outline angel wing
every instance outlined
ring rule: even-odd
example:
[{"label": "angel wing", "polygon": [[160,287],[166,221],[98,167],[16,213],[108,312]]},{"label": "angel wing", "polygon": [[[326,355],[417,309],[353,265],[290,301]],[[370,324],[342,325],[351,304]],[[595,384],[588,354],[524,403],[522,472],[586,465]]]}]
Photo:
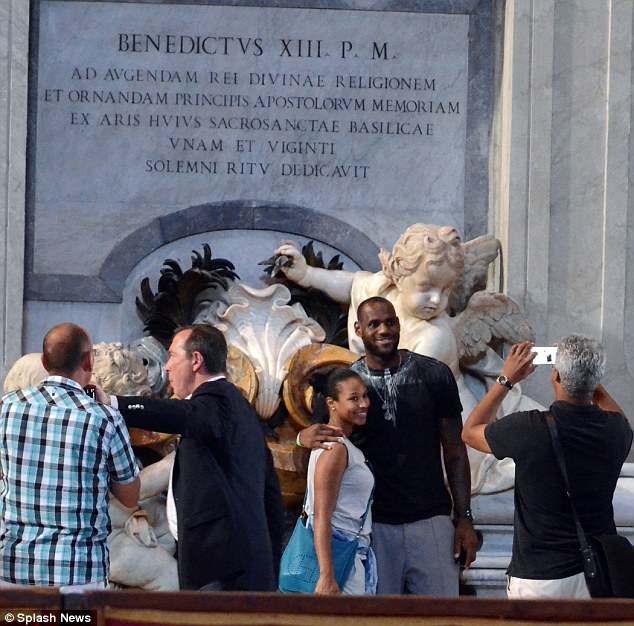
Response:
[{"label": "angel wing", "polygon": [[498,338],[510,343],[515,343],[525,341],[534,341],[534,333],[528,322],[520,310],[518,303],[512,298],[503,294],[486,291],[478,291],[469,299],[466,309],[458,316],[452,319],[452,326],[456,337],[459,353],[459,358],[468,357],[475,357],[484,351],[494,338]]},{"label": "angel wing", "polygon": [[482,235],[461,245],[464,255],[464,267],[453,288],[449,298],[448,311],[450,315],[455,315],[463,311],[466,307],[470,297],[476,292],[486,288],[488,267],[491,262],[497,258],[501,246],[499,241],[491,235]]}]

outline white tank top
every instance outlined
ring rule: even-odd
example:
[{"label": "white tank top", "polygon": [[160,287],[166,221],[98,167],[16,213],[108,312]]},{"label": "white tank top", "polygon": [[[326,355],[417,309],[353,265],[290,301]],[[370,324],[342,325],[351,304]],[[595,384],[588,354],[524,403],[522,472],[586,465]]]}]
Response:
[{"label": "white tank top", "polygon": [[[332,526],[338,529],[355,534],[359,531],[359,527],[374,486],[374,477],[367,464],[363,453],[346,438],[341,438],[348,451],[348,465],[342,477],[338,499],[332,517]],[[329,453],[323,449],[318,449],[311,452],[308,469],[307,483],[306,512],[311,516],[314,512],[314,479],[316,464],[322,453]],[[371,512],[369,511],[361,534],[359,538],[362,544],[369,545],[369,537],[371,529]],[[334,442],[325,445],[335,445]]]}]

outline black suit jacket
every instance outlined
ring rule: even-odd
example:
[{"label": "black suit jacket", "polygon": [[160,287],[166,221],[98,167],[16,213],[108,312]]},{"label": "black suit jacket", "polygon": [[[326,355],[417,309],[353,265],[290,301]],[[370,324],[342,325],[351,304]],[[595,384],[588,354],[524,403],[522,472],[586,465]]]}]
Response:
[{"label": "black suit jacket", "polygon": [[118,397],[119,408],[129,426],[183,435],[177,450],[173,474],[173,491],[176,505],[178,529],[178,568],[181,589],[198,589],[214,581],[232,581],[237,589],[252,591],[271,591],[277,589],[277,574],[283,534],[283,511],[279,485],[261,425],[254,411],[235,386],[224,379],[200,384],[189,400],[152,400],[142,397]]}]

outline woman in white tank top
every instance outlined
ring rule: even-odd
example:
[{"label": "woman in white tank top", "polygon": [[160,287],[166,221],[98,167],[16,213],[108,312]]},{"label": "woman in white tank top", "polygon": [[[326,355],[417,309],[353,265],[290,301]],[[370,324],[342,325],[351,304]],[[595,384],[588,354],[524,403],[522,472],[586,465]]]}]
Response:
[{"label": "woman in white tank top", "polygon": [[[347,439],[354,427],[365,424],[369,402],[366,386],[359,376],[350,370],[341,368],[332,371],[326,380],[325,391],[329,417],[328,424],[341,430],[344,435],[340,442],[328,444],[330,448],[313,450],[309,461],[305,510],[311,518],[314,531],[315,547],[319,564],[320,576],[315,589],[316,594],[342,593],[358,595],[374,592],[372,576],[368,575],[368,582],[366,586],[366,562],[372,562],[372,554],[368,555],[370,542],[371,516],[369,510],[360,534],[359,529],[373,490],[374,478],[361,451]],[[359,547],[352,572],[343,589],[339,589],[334,577],[331,542],[332,532],[352,538],[358,535]]]}]

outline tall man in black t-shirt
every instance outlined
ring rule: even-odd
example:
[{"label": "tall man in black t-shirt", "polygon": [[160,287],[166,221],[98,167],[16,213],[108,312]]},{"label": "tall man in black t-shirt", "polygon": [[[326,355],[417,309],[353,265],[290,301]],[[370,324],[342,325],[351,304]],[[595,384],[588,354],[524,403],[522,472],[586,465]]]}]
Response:
[{"label": "tall man in black t-shirt", "polygon": [[[477,542],[470,507],[470,473],[466,449],[461,439],[461,405],[455,380],[449,368],[437,360],[404,350],[398,350],[400,327],[393,305],[384,298],[374,297],[360,303],[355,330],[364,343],[366,355],[351,366],[366,381],[370,398],[370,406],[365,426],[356,429],[352,437],[371,463],[376,482],[373,509],[372,546],[377,556],[378,594],[458,595],[458,558],[463,549],[467,567],[474,559]],[[319,431],[314,428],[300,433],[302,445],[318,448],[320,440],[311,435]],[[445,466],[451,497],[445,485],[441,457]],[[321,430],[321,439],[328,439]],[[451,518],[453,508],[455,527]]]},{"label": "tall man in black t-shirt", "polygon": [[[537,410],[515,413],[495,421],[497,412],[509,389],[534,371],[532,344],[523,343],[513,346],[498,381],[474,409],[464,426],[463,438],[466,443],[483,452],[491,452],[499,459],[509,457],[516,462],[514,541],[509,573],[508,597],[513,598],[590,598],[584,577],[579,543],[571,510],[561,473],[556,460],[544,412]],[[552,367],[551,378],[556,400],[550,407],[560,435],[574,503],[586,535],[615,533],[612,499],[620,471],[632,443],[632,431],[622,410],[599,382],[605,371],[605,350],[597,340],[581,335],[570,335],[559,342],[555,363]]]}]

